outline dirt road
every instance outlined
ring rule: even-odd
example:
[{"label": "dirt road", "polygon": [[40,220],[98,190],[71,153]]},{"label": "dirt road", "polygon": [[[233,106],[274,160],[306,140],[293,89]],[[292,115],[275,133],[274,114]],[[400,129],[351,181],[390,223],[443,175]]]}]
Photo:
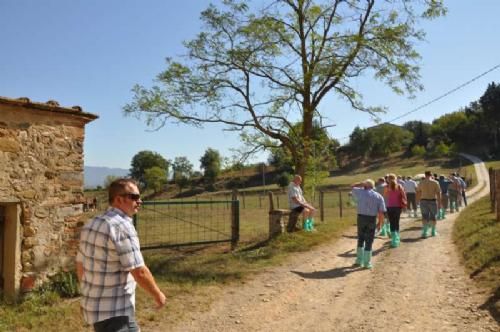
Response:
[{"label": "dirt road", "polygon": [[[500,327],[487,311],[478,308],[484,303],[484,295],[477,290],[460,265],[451,237],[452,226],[457,214],[451,214],[443,221],[438,221],[438,236],[425,239],[420,238],[420,220],[403,218],[401,224],[401,247],[391,250],[388,238],[377,238],[374,245],[374,268],[370,270],[351,267],[355,257],[355,228],[350,229],[339,241],[321,247],[313,251],[297,255],[283,266],[276,267],[254,277],[251,281],[225,288],[220,298],[213,303],[208,311],[188,313],[187,318],[171,329],[176,331],[384,331],[499,331]],[[483,164],[478,164],[477,171],[479,185],[468,192],[472,195],[470,202],[488,193],[487,172]]]}]

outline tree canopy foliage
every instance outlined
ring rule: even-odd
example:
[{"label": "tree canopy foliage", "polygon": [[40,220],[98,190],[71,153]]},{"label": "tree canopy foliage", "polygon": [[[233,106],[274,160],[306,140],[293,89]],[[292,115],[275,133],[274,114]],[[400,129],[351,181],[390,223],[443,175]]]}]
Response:
[{"label": "tree canopy foliage", "polygon": [[[158,85],[148,88],[137,85],[133,88],[134,100],[123,108],[126,114],[145,115],[146,123],[159,129],[170,121],[200,126],[207,123],[221,123],[231,130],[241,131],[251,151],[267,148],[281,146],[290,152],[297,173],[304,175],[313,151],[313,122],[335,117],[334,109],[323,110],[320,106],[328,94],[333,93],[343,98],[355,109],[374,115],[383,108],[364,105],[361,92],[356,88],[356,79],[361,76],[371,75],[397,93],[411,94],[420,89],[418,60],[419,55],[414,45],[425,37],[418,27],[420,19],[432,19],[446,13],[442,0],[366,0],[362,1],[342,0],[271,0],[260,10],[250,6],[250,1],[224,0],[221,8],[211,4],[201,15],[203,30],[192,40],[185,42],[186,53],[183,61],[167,58],[167,68],[158,75]],[[299,129],[294,125],[297,121],[302,123]],[[301,138],[298,142],[293,137]]]},{"label": "tree canopy foliage", "polygon": [[147,182],[145,178],[145,171],[154,167],[159,167],[164,173],[166,179],[168,177],[169,163],[167,160],[158,153],[146,150],[137,153],[133,158],[131,162],[131,166],[130,173],[131,177],[135,179],[143,186],[145,186]]},{"label": "tree canopy foliage", "polygon": [[200,167],[204,172],[203,177],[208,186],[212,189],[215,182],[221,170],[221,158],[220,154],[216,149],[208,148],[205,153],[200,159]]},{"label": "tree canopy foliage", "polygon": [[383,124],[364,129],[357,127],[351,132],[349,144],[342,150],[352,156],[386,156],[392,152],[405,149],[414,155],[442,156],[454,153],[459,149],[476,150],[480,147],[488,154],[500,154],[497,140],[500,128],[500,85],[491,82],[481,97],[464,108],[443,115],[428,123],[421,121],[408,121],[400,127],[395,125]]}]

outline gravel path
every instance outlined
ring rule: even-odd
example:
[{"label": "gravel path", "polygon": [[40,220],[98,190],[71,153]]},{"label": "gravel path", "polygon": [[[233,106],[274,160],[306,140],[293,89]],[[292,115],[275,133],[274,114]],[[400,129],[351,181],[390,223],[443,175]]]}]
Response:
[{"label": "gravel path", "polygon": [[[420,238],[421,220],[406,218],[404,213],[401,223],[401,247],[394,249],[389,248],[389,239],[378,237],[374,244],[374,268],[370,270],[351,267],[355,257],[355,227],[348,230],[340,240],[320,247],[313,251],[297,255],[281,266],[270,269],[241,284],[226,287],[208,310],[188,313],[184,320],[167,330],[174,331],[387,331],[500,331],[500,326],[486,311],[478,308],[485,302],[485,295],[476,288],[459,263],[457,254],[451,239],[452,226],[457,214],[448,215],[445,221],[438,221],[438,236],[425,239]],[[476,168],[479,185],[469,191],[470,203],[488,193],[488,174],[483,163],[477,163]]]}]

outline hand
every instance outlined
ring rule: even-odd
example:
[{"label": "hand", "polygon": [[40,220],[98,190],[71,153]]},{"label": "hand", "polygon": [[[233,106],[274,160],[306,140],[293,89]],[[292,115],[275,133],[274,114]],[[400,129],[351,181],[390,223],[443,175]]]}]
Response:
[{"label": "hand", "polygon": [[158,310],[165,306],[166,302],[166,297],[163,292],[160,291],[159,295],[155,298],[156,305],[156,309],[158,309]]}]

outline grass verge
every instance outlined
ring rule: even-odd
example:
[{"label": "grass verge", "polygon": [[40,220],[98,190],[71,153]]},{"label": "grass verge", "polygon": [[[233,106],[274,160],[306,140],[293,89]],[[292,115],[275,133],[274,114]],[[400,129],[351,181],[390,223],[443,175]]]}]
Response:
[{"label": "grass verge", "polygon": [[464,265],[471,278],[474,280],[491,295],[481,307],[490,311],[493,317],[500,322],[500,223],[496,221],[496,215],[490,211],[490,206],[489,195],[474,203],[468,208],[464,210],[456,220],[453,232],[453,236],[456,246],[459,251]]}]

